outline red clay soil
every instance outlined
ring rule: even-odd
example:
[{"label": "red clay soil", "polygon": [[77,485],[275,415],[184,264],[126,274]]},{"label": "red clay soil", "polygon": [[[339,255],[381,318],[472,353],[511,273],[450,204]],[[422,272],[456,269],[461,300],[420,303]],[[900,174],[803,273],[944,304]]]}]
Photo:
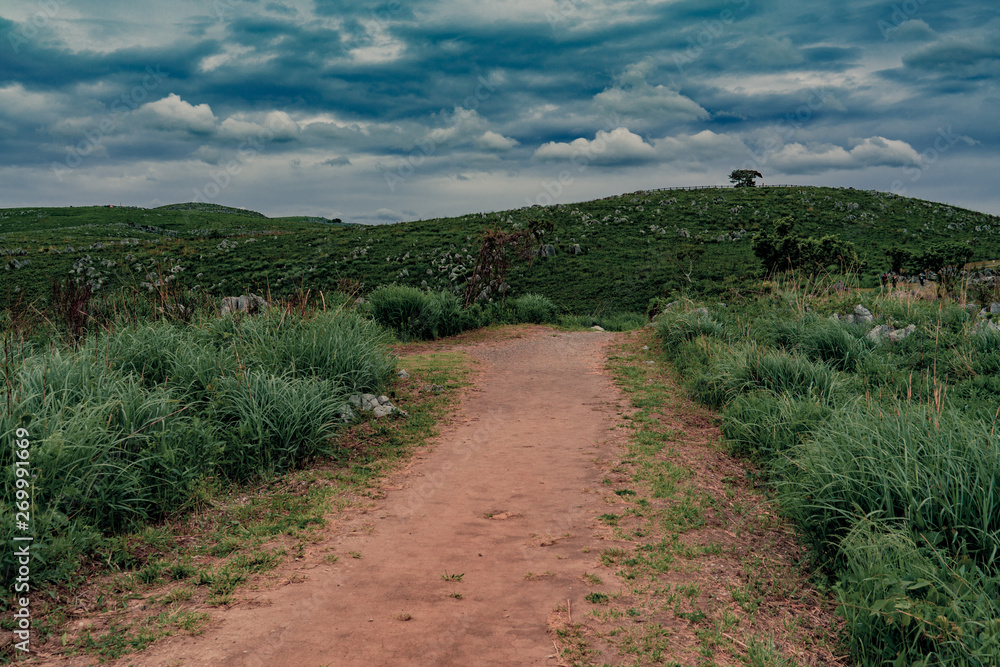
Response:
[{"label": "red clay soil", "polygon": [[613,455],[612,433],[619,393],[603,370],[607,346],[616,335],[593,332],[557,334],[541,327],[529,329],[526,337],[462,348],[481,361],[483,373],[461,404],[461,414],[430,449],[418,454],[413,464],[386,481],[387,494],[367,514],[332,527],[327,543],[341,558],[334,565],[318,560],[302,582],[262,592],[255,600],[212,612],[213,622],[201,636],[172,637],[120,663],[142,665],[337,666],[416,665],[560,665],[546,622],[556,608],[585,609],[583,598],[590,590],[580,578],[595,567],[596,552],[585,553],[603,504],[592,490],[601,480],[601,460]]}]

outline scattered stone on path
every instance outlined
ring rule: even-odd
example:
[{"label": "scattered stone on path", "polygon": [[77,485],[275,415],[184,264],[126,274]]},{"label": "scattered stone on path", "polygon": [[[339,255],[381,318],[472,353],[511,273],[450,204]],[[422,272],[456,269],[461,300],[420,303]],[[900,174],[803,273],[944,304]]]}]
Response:
[{"label": "scattered stone on path", "polygon": [[398,371],[397,376],[402,379],[408,379],[410,376],[406,370],[402,369]]},{"label": "scattered stone on path", "polygon": [[439,394],[443,391],[444,387],[438,384],[427,384],[423,389],[424,391],[431,392],[435,394]]},{"label": "scattered stone on path", "polygon": [[606,331],[605,329],[597,325],[595,325],[590,328],[595,331],[602,332]]},{"label": "scattered stone on path", "polygon": [[643,345],[642,348],[642,350],[647,351],[650,349],[648,345]]},{"label": "scattered stone on path", "polygon": [[[408,416],[407,412],[400,409],[393,405],[390,399],[385,395],[376,396],[372,394],[352,394],[348,399],[351,404],[357,409],[363,412],[371,412],[375,418],[383,417],[397,412],[403,416]],[[351,412],[350,418],[345,421],[351,421],[355,417]],[[347,413],[341,413],[342,416]]]}]

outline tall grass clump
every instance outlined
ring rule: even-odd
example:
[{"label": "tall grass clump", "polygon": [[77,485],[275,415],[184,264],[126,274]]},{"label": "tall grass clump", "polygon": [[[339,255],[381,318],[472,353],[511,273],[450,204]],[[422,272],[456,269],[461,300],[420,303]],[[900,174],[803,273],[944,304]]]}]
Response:
[{"label": "tall grass clump", "polygon": [[867,357],[875,344],[865,336],[861,327],[847,325],[835,320],[820,320],[805,328],[799,341],[799,347],[809,358],[825,362],[834,369],[853,373]]},{"label": "tall grass clump", "polygon": [[784,392],[797,397],[808,396],[830,397],[844,386],[844,380],[832,369],[823,363],[813,361],[801,355],[780,350],[769,350],[762,353],[753,353],[746,355],[745,362],[731,373],[729,382],[736,387],[750,389],[761,388],[780,393]]},{"label": "tall grass clump", "polygon": [[900,406],[890,412],[879,408],[842,411],[835,420],[819,427],[809,442],[794,447],[789,454],[790,468],[780,487],[790,514],[797,519],[806,534],[818,548],[834,547],[860,518],[892,520],[957,558],[967,558],[986,567],[994,567],[1000,548],[1000,436],[990,424],[949,409],[939,414],[930,405]]},{"label": "tall grass clump", "polygon": [[[105,538],[189,509],[210,480],[237,482],[267,477],[301,465],[312,457],[340,453],[334,434],[349,415],[348,396],[355,391],[378,391],[392,375],[395,361],[383,350],[384,329],[356,314],[325,312],[303,317],[274,309],[258,316],[235,315],[187,324],[158,321],[91,335],[72,349],[53,345],[42,350],[8,340],[4,362],[5,409],[0,415],[0,436],[10,442],[19,426],[29,429],[32,470],[33,583],[72,577],[80,555],[98,548]],[[15,484],[12,448],[0,448],[0,540],[13,538]],[[11,549],[0,555],[0,579],[7,583],[16,564]]]},{"label": "tall grass clump", "polygon": [[668,353],[676,351],[682,343],[701,337],[707,337],[725,340],[729,339],[729,331],[723,323],[714,318],[704,308],[685,313],[669,312],[662,314],[654,327],[662,339],[663,345]]},{"label": "tall grass clump", "polygon": [[419,339],[424,337],[426,330],[424,314],[428,307],[429,297],[428,293],[415,287],[392,284],[382,286],[372,291],[367,297],[368,305],[367,309],[375,321],[394,330],[402,337]]},{"label": "tall grass clump", "polygon": [[515,299],[513,305],[518,321],[525,323],[539,324],[555,322],[556,318],[556,306],[550,299],[544,296],[535,294],[525,294]]},{"label": "tall grass clump", "polygon": [[834,587],[848,630],[848,644],[857,663],[864,665],[929,665],[984,666],[995,664],[1000,652],[1000,576],[975,563],[956,563],[945,553],[896,523],[861,519],[844,538],[839,550],[843,564],[840,580]]},{"label": "tall grass clump", "polygon": [[786,393],[776,393],[764,390],[757,390],[737,396],[723,413],[722,430],[730,451],[735,454],[762,463],[767,463],[798,445],[834,414],[834,408],[820,400],[799,397]]},{"label": "tall grass clump", "polygon": [[480,326],[479,311],[463,311],[459,297],[450,291],[429,292],[413,287],[392,284],[379,287],[368,295],[367,312],[379,323],[394,330],[403,340],[426,340],[458,334],[465,329]]},{"label": "tall grass clump", "polygon": [[289,470],[310,457],[335,454],[337,446],[328,440],[335,434],[339,414],[347,412],[349,391],[338,383],[314,378],[302,378],[290,374],[278,375],[262,370],[254,370],[238,376],[220,379],[218,392],[213,401],[213,415],[218,423],[224,442],[218,454],[217,470],[229,480],[240,481],[255,478],[266,478]]},{"label": "tall grass clump", "polygon": [[[352,312],[321,312],[310,318],[300,318],[274,309],[260,316],[242,318],[229,340],[241,356],[240,362],[247,368],[259,367],[274,375],[289,373],[299,378],[317,377],[334,382],[351,390],[370,392],[385,383],[393,372],[394,362],[379,345],[387,342],[384,331],[375,323]],[[225,343],[227,336],[213,341],[217,344]]]}]

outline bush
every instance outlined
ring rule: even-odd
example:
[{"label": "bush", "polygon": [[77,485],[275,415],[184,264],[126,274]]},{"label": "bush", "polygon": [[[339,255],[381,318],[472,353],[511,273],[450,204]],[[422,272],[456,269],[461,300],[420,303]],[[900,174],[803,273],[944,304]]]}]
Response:
[{"label": "bush", "polygon": [[518,322],[538,324],[555,322],[556,318],[556,306],[551,300],[544,296],[533,294],[525,294],[514,300],[513,305]]},{"label": "bush", "polygon": [[368,311],[377,322],[396,331],[405,340],[428,340],[460,333],[467,324],[478,321],[477,317],[464,315],[458,296],[453,293],[445,291],[437,292],[425,292],[414,287],[402,286],[393,284],[379,287],[368,296]]},{"label": "bush", "polygon": [[368,295],[368,311],[375,321],[396,331],[402,337],[410,339],[421,339],[426,330],[422,318],[429,305],[428,293],[414,287],[392,284],[377,288]]}]

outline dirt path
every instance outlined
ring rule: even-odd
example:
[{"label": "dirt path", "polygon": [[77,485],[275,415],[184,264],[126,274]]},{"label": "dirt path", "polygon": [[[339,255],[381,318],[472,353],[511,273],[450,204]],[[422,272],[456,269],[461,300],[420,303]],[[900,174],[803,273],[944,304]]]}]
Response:
[{"label": "dirt path", "polygon": [[390,480],[386,497],[351,526],[335,526],[329,542],[341,559],[335,564],[321,563],[307,573],[306,581],[263,592],[252,604],[242,603],[222,612],[202,636],[170,638],[122,664],[163,665],[253,665],[310,667],[322,665],[558,665],[547,621],[557,606],[584,609],[583,597],[595,588],[586,586],[581,577],[595,566],[595,553],[584,553],[593,538],[594,519],[603,509],[602,497],[593,491],[601,479],[601,460],[613,453],[612,433],[619,393],[603,371],[606,347],[616,336],[602,333],[557,333],[538,327],[525,337],[465,349],[483,363],[483,373],[461,404],[461,415],[430,451],[419,454],[413,464]]}]

